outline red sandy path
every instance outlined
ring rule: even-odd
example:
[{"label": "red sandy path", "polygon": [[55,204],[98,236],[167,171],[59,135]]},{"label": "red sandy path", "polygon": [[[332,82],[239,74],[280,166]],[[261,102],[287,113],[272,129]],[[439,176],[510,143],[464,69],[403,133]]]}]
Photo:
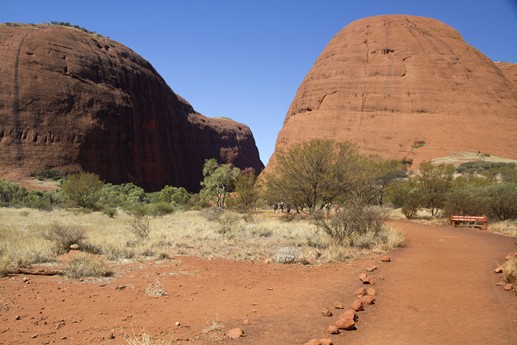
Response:
[{"label": "red sandy path", "polygon": [[[372,260],[307,267],[296,265],[271,265],[180,257],[173,261],[156,264],[149,262],[119,267],[116,279],[102,283],[69,281],[56,277],[31,277],[27,285],[20,276],[0,280],[0,344],[124,344],[123,334],[139,333],[142,328],[148,333],[181,344],[302,344],[313,337],[329,337],[325,330],[336,318],[323,318],[319,312],[325,306],[332,306],[335,300],[347,305],[353,300],[351,293],[361,285],[357,277]],[[358,330],[331,337],[336,345],[345,344],[517,344],[517,296],[494,285],[499,278],[493,271],[497,262],[513,249],[513,240],[478,230],[428,226],[405,222],[397,222],[408,234],[408,247],[391,253],[393,263],[374,262],[380,268],[373,274],[386,277],[377,281],[378,303],[359,314]],[[226,329],[242,327],[248,336],[237,340],[221,340],[222,332],[201,332],[213,321],[220,321]],[[158,280],[169,296],[151,297],[143,292]],[[125,290],[117,290],[116,286],[125,286]],[[249,320],[249,325],[243,325],[243,320]],[[115,339],[110,339],[112,329]]]}]

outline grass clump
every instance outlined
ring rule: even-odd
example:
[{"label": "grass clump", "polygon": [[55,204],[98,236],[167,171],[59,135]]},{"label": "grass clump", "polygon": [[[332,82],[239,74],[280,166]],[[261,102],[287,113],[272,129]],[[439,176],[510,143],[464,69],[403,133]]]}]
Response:
[{"label": "grass clump", "polygon": [[143,332],[138,336],[134,334],[133,335],[132,337],[126,336],[125,343],[128,345],[167,345],[171,344],[171,343],[170,339],[169,341],[157,339],[155,339],[145,332]]},{"label": "grass clump", "polygon": [[505,282],[515,284],[517,283],[517,258],[512,258],[514,259],[509,260],[504,263],[502,267],[503,271],[503,278]]},{"label": "grass clump", "polygon": [[76,279],[84,277],[109,277],[113,275],[113,271],[106,262],[99,258],[92,257],[92,256],[84,253],[80,253],[73,257],[67,265],[64,270],[64,274],[67,278]]},{"label": "grass clump", "polygon": [[55,244],[57,253],[59,254],[63,254],[67,252],[72,244],[77,244],[81,247],[84,247],[86,243],[86,231],[83,227],[71,225],[66,225],[55,223],[46,228],[43,232],[43,238],[52,242]]}]

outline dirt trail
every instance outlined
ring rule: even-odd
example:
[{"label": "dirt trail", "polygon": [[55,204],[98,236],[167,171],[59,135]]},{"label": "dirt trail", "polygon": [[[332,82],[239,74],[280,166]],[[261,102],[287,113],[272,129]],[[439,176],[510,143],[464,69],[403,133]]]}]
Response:
[{"label": "dirt trail", "polygon": [[[16,276],[0,280],[0,344],[125,344],[124,334],[138,334],[142,331],[162,339],[172,339],[171,344],[243,344],[264,345],[303,344],[311,338],[332,338],[335,345],[348,344],[517,344],[517,296],[494,285],[500,277],[493,272],[497,262],[513,249],[512,239],[473,229],[456,229],[397,222],[408,234],[408,247],[391,252],[392,263],[381,263],[377,258],[317,266],[283,265],[181,257],[161,262],[149,261],[118,266],[116,278],[104,281],[70,281],[58,277]],[[337,318],[321,316],[322,308],[341,301],[347,307],[354,298],[351,293],[363,285],[356,277],[373,263],[379,268],[371,274],[377,277],[378,302],[360,313],[356,331],[330,336],[325,329]],[[246,333],[246,337],[236,340],[224,339],[224,331],[240,326]],[[333,309],[335,316],[341,311]],[[167,295],[159,296],[165,290]]]},{"label": "dirt trail", "polygon": [[363,344],[517,344],[517,297],[512,293],[506,292],[494,284],[502,278],[494,273],[494,268],[503,261],[504,255],[514,249],[512,239],[475,229],[456,229],[449,227],[428,226],[406,222],[394,223],[408,234],[407,248],[391,253],[392,263],[381,268],[386,278],[379,289],[378,304],[368,312],[367,321],[360,330],[352,335],[353,343]]}]

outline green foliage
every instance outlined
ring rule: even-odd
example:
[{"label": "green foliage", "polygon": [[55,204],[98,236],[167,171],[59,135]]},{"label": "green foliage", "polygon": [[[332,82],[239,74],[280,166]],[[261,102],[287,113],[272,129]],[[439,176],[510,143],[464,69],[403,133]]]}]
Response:
[{"label": "green foliage", "polygon": [[45,24],[47,24],[59,26],[64,26],[74,28],[81,31],[85,32],[89,34],[96,34],[96,32],[88,30],[78,25],[73,25],[68,22],[51,21],[51,22]]},{"label": "green foliage", "polygon": [[407,219],[413,219],[417,214],[418,210],[422,207],[423,201],[421,192],[418,188],[417,184],[415,180],[407,180],[403,181],[395,181],[388,186],[386,196],[387,201],[391,202],[395,208],[400,208]]},{"label": "green foliage", "polygon": [[13,183],[7,181],[0,178],[0,205],[13,206],[17,205],[22,204],[24,199],[28,193],[25,188]]},{"label": "green foliage", "polygon": [[184,187],[173,187],[166,185],[160,192],[152,193],[151,198],[155,201],[168,203],[177,206],[183,206],[187,205],[191,197],[191,196]]},{"label": "green foliage", "polygon": [[104,185],[97,174],[82,172],[82,173],[74,174],[67,176],[62,185],[61,191],[63,196],[71,205],[85,208],[94,209],[97,207],[97,203],[100,199],[102,189]]},{"label": "green foliage", "polygon": [[478,161],[474,161],[470,162],[466,162],[459,165],[456,169],[457,172],[463,174],[480,174],[489,170],[498,169],[503,169],[505,168],[516,169],[517,165],[514,163],[496,162]]},{"label": "green foliage", "polygon": [[31,191],[25,196],[24,202],[26,207],[33,208],[41,210],[50,211],[53,209],[53,202],[52,193],[41,191]]},{"label": "green foliage", "polygon": [[105,206],[113,208],[119,207],[125,210],[130,210],[149,201],[149,199],[145,192],[142,188],[131,183],[127,183],[119,185],[108,184],[104,185],[100,193],[99,203]]},{"label": "green foliage", "polygon": [[423,207],[428,208],[434,217],[444,205],[446,196],[446,194],[452,186],[454,170],[454,166],[450,165],[442,164],[435,165],[430,162],[421,162],[419,173],[416,178],[418,189],[421,193]]},{"label": "green foliage", "polygon": [[474,180],[469,183],[464,182],[456,184],[455,188],[451,189],[447,195],[444,210],[445,216],[458,215],[475,215],[479,216],[484,215],[501,220],[512,219],[517,218],[517,183],[495,182],[490,183],[486,179],[484,184]]},{"label": "green foliage", "polygon": [[487,195],[490,199],[489,204],[489,210],[488,214],[499,219],[500,220],[513,219],[517,218],[517,183],[496,183],[485,187]]},{"label": "green foliage", "polygon": [[237,178],[235,184],[235,193],[230,197],[229,203],[232,208],[244,213],[248,213],[252,211],[259,197],[259,192],[255,186],[256,178],[255,171],[252,169],[248,169],[241,172]]},{"label": "green foliage", "polygon": [[325,204],[333,202],[339,198],[345,196],[356,188],[360,172],[359,155],[356,147],[349,142],[338,143],[328,140],[314,140],[296,145],[286,150],[278,152],[271,171],[265,178],[266,196],[269,201],[274,203],[283,202],[298,207],[306,207],[312,212],[323,208]]},{"label": "green foliage", "polygon": [[362,157],[360,161],[361,172],[360,173],[356,189],[354,191],[354,199],[361,200],[363,203],[373,205],[382,205],[384,201],[384,196],[386,189],[390,182],[404,177],[407,175],[405,167],[399,160],[386,160],[378,156],[371,156],[369,157]]},{"label": "green foliage", "polygon": [[61,180],[64,176],[64,173],[56,169],[47,169],[41,171],[36,174],[36,178],[41,181],[46,180],[50,180],[57,181]]},{"label": "green foliage", "polygon": [[201,183],[202,189],[200,195],[202,199],[219,207],[225,207],[225,202],[227,194],[233,190],[236,180],[240,173],[239,169],[234,167],[230,164],[224,164],[220,165],[214,158],[209,160],[206,160],[203,169],[203,173],[204,179]]}]

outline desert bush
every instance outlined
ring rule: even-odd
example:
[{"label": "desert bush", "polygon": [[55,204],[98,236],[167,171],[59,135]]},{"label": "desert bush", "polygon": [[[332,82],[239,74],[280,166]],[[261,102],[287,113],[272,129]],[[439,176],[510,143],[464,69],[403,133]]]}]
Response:
[{"label": "desert bush", "polygon": [[68,278],[75,279],[85,277],[108,277],[113,275],[113,271],[106,262],[99,258],[92,257],[91,255],[81,253],[74,256],[66,266],[64,269],[64,275]]},{"label": "desert bush", "polygon": [[184,187],[174,187],[166,185],[161,191],[150,194],[151,198],[154,202],[164,202],[178,206],[183,206],[187,205],[191,197],[191,196]]},{"label": "desert bush", "polygon": [[13,206],[18,204],[22,204],[24,199],[28,193],[26,189],[14,183],[1,179],[0,180],[0,205]]},{"label": "desert bush", "polygon": [[223,215],[224,211],[224,209],[220,207],[208,207],[210,208],[205,208],[201,210],[201,215],[205,218],[210,221],[218,221],[219,218]]},{"label": "desert bush", "polygon": [[386,193],[386,200],[390,202],[395,208],[400,208],[407,219],[411,219],[415,217],[419,209],[422,207],[423,203],[422,194],[414,180],[408,180],[404,181],[395,181],[388,186]]},{"label": "desert bush", "polygon": [[484,191],[489,198],[489,215],[497,218],[500,220],[504,220],[517,218],[517,183],[496,183],[485,187]]},{"label": "desert bush", "polygon": [[255,185],[256,181],[256,175],[254,169],[250,168],[245,170],[240,173],[235,182],[235,192],[231,196],[228,202],[228,206],[233,209],[239,212],[250,214],[253,210],[259,197],[259,193]]},{"label": "desert bush", "polygon": [[43,237],[48,240],[54,243],[58,254],[62,254],[68,252],[71,244],[77,244],[81,247],[86,246],[86,231],[83,227],[79,226],[70,225],[66,225],[55,223],[46,228],[43,232]]},{"label": "desert bush", "polygon": [[299,261],[300,257],[301,251],[299,248],[290,246],[288,247],[280,247],[275,254],[273,260],[277,263],[287,264],[291,263],[295,263]]},{"label": "desert bush", "polygon": [[163,202],[155,202],[148,204],[145,205],[144,208],[146,214],[154,217],[163,216],[174,212],[175,208],[171,203],[165,202],[161,201]]},{"label": "desert bush", "polygon": [[131,221],[129,225],[129,228],[130,232],[137,236],[140,239],[146,239],[149,235],[151,231],[150,221],[150,217],[146,215],[142,216],[138,215],[132,215]]},{"label": "desert bush", "polygon": [[52,200],[52,196],[50,193],[41,191],[31,191],[25,196],[24,203],[26,207],[47,211],[51,211],[53,208]]},{"label": "desert bush", "polygon": [[447,193],[444,205],[444,215],[449,218],[452,215],[487,215],[489,199],[485,192],[483,187],[479,187],[468,185],[461,188],[454,188]]},{"label": "desert bush", "polygon": [[66,177],[62,185],[61,191],[63,196],[71,205],[86,208],[95,209],[100,198],[102,189],[104,184],[96,174],[83,172],[78,174],[73,174]]},{"label": "desert bush", "polygon": [[127,211],[140,206],[149,202],[148,196],[142,188],[130,183],[126,183],[118,185],[114,185],[109,183],[103,186],[100,192],[99,203],[105,206],[115,208],[119,207]]},{"label": "desert bush", "polygon": [[372,233],[374,237],[380,232],[384,219],[381,209],[377,207],[373,207],[361,204],[355,204],[351,203],[343,208],[334,216],[330,218],[322,216],[315,220],[317,226],[321,228],[331,239],[334,245],[353,245],[355,239],[368,233]]}]

